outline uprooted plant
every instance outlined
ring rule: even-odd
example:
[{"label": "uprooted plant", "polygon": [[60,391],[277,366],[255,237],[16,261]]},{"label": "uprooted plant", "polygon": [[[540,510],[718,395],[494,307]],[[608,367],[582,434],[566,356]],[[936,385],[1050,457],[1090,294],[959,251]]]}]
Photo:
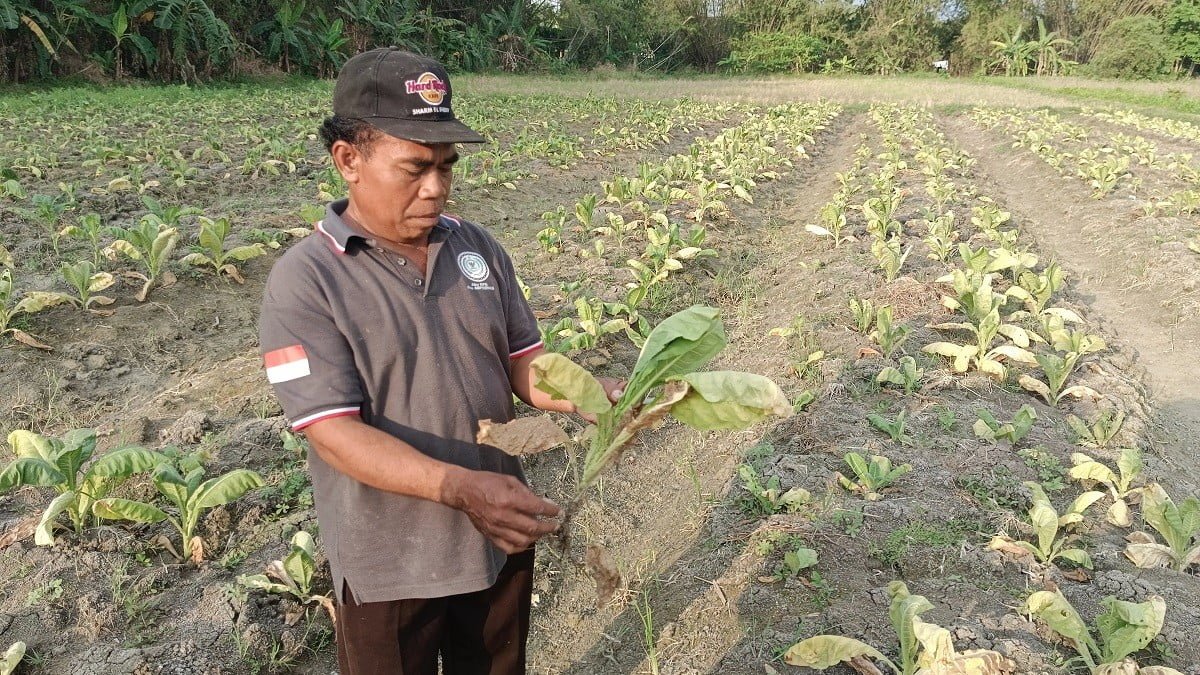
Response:
[{"label": "uprooted plant", "polygon": [[58,438],[48,437],[25,430],[16,430],[9,434],[7,441],[18,458],[0,471],[0,493],[25,485],[53,487],[59,494],[47,507],[35,531],[35,544],[52,546],[55,542],[53,531],[56,519],[65,512],[69,517],[76,534],[81,533],[93,511],[93,505],[124,480],[137,473],[149,470],[163,458],[160,454],[138,447],[125,447],[110,451],[84,469],[84,465],[94,454],[97,442],[95,430],[75,429]]},{"label": "uprooted plant", "polygon": [[[292,535],[290,552],[281,560],[274,560],[266,566],[265,574],[251,575],[240,575],[237,579],[238,583],[248,588],[292,596],[303,605],[318,603],[328,612],[331,620],[335,620],[335,610],[333,600],[329,594],[314,594],[313,589],[313,579],[316,571],[315,554],[315,542],[308,532],[301,530]],[[292,625],[301,618],[297,616],[287,618],[288,625]]]},{"label": "uprooted plant", "polygon": [[921,619],[920,615],[935,608],[924,596],[911,594],[904,582],[892,581],[888,586],[890,621],[899,639],[899,663],[891,661],[880,650],[853,638],[831,635],[821,635],[808,638],[791,646],[784,655],[784,661],[791,665],[823,670],[847,661],[858,672],[880,672],[870,660],[883,663],[898,675],[950,675],[954,673],[972,673],[976,675],[1006,675],[1015,672],[1015,664],[999,653],[987,650],[970,650],[960,653],[954,648],[950,631]]},{"label": "uprooted plant", "polygon": [[1094,620],[1094,631],[1100,638],[1094,638],[1089,628],[1077,611],[1059,590],[1034,592],[1026,601],[1025,611],[1040,620],[1072,646],[1093,675],[1183,675],[1178,670],[1160,666],[1140,666],[1128,656],[1148,646],[1161,630],[1165,621],[1166,604],[1163,598],[1156,595],[1141,603],[1121,601],[1110,596],[1101,601],[1107,610]]},{"label": "uprooted plant", "polygon": [[[587,371],[561,354],[547,353],[536,358],[531,365],[536,378],[535,387],[558,400],[570,400],[579,412],[594,415],[597,422],[582,437],[586,448],[574,495],[564,510],[561,543],[565,552],[569,536],[569,523],[591,487],[604,471],[616,463],[639,432],[658,425],[669,415],[691,427],[702,430],[742,429],[771,416],[790,416],[794,410],[779,387],[765,376],[731,371],[700,372],[726,345],[726,335],[717,309],[694,305],[667,318],[649,333],[619,401],[612,403],[600,382]],[[506,449],[499,441],[493,443],[492,427],[481,427],[478,441]],[[542,451],[553,446],[517,449],[515,455]]]},{"label": "uprooted plant", "polygon": [[238,469],[204,481],[205,470],[196,455],[189,455],[180,459],[178,469],[169,462],[160,463],[153,471],[152,480],[159,493],[175,508],[177,515],[172,515],[153,504],[120,498],[105,498],[94,503],[93,512],[101,518],[147,523],[169,522],[181,536],[181,555],[167,542],[168,547],[180,560],[189,559],[198,563],[205,557],[202,539],[194,534],[201,515],[210,508],[226,504],[237,499],[250,490],[260,487],[264,484],[259,474],[247,469]]}]

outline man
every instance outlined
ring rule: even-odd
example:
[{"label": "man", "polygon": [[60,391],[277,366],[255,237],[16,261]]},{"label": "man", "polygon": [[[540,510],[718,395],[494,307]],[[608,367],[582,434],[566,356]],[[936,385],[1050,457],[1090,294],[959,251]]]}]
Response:
[{"label": "man", "polygon": [[391,47],[359,54],[344,65],[334,89],[334,114],[320,129],[334,163],[348,185],[349,198],[330,204],[315,233],[292,248],[275,264],[267,283],[261,315],[261,347],[267,372],[294,430],[304,430],[314,451],[309,454],[321,539],[331,564],[338,606],[337,627],[339,675],[436,674],[439,660],[447,675],[524,673],[535,541],[556,529],[559,508],[527,488],[518,460],[473,441],[479,419],[510,420],[514,415],[512,394],[543,410],[573,412],[570,401],[556,401],[533,387],[530,363],[542,350],[538,326],[520,291],[510,257],[483,228],[443,213],[450,190],[456,143],[478,143],[484,139],[455,118],[449,79],[441,63]]}]

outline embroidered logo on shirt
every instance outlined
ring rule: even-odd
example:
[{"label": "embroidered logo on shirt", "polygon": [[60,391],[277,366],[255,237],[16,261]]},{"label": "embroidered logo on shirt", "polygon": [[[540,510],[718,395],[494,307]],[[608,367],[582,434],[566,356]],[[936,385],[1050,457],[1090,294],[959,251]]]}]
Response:
[{"label": "embroidered logo on shirt", "polygon": [[301,378],[311,374],[309,361],[302,345],[294,345],[271,351],[264,354],[264,362],[268,379],[271,384],[277,384]]},{"label": "embroidered logo on shirt", "polygon": [[490,269],[484,258],[476,252],[469,251],[458,254],[457,261],[460,270],[466,279],[473,283],[468,286],[473,290],[495,290],[491,285],[484,283],[490,278]]}]

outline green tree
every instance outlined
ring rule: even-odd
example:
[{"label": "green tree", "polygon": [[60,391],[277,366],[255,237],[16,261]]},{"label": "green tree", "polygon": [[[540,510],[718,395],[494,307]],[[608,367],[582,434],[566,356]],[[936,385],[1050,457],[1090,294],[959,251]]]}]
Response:
[{"label": "green tree", "polygon": [[1164,24],[1167,34],[1168,41],[1175,53],[1180,69],[1187,68],[1189,75],[1193,75],[1198,64],[1200,66],[1200,0],[1174,0],[1165,15]]},{"label": "green tree", "polygon": [[1099,47],[1090,64],[1094,73],[1103,77],[1147,79],[1156,77],[1168,72],[1175,59],[1167,40],[1162,23],[1154,16],[1142,15],[1122,18],[1112,22],[1103,32]]}]

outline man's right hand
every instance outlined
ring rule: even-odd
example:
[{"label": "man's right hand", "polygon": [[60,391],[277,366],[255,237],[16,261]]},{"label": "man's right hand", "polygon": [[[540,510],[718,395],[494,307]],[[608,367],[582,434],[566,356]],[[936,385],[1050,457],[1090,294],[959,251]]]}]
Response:
[{"label": "man's right hand", "polygon": [[555,503],[538,496],[516,478],[498,473],[462,469],[453,473],[448,485],[444,503],[464,512],[476,528],[506,553],[511,554],[526,550],[542,537],[558,528],[560,522],[538,518],[556,518],[562,511]]}]

